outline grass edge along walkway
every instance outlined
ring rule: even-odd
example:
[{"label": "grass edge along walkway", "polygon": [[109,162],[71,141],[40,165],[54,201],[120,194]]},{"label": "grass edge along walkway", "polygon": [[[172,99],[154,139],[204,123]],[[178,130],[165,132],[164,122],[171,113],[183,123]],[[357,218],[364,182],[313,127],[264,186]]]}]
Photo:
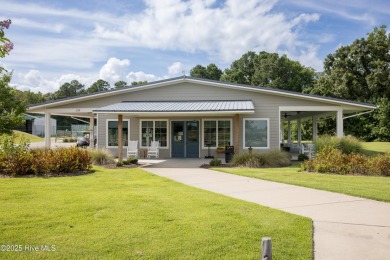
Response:
[{"label": "grass edge along walkway", "polygon": [[387,202],[390,202],[390,177],[358,176],[353,176],[329,174],[309,173],[304,173],[300,172],[299,164],[296,164],[290,167],[278,168],[211,168],[214,170],[249,177],[299,186],[345,194],[353,196]]},{"label": "grass edge along walkway", "polygon": [[[103,258],[133,258],[138,257],[167,259],[178,258],[201,259],[247,259],[260,258],[261,237],[268,236],[272,238],[274,259],[312,259],[312,223],[310,219],[184,185],[152,174],[140,169],[107,169],[96,167],[96,172],[88,175],[73,177],[43,178],[0,178],[0,202],[2,206],[0,213],[1,245],[22,245],[22,252],[14,252],[0,251],[0,258],[24,259]],[[24,249],[26,245],[39,246],[55,246],[55,252],[41,251],[35,252]]]}]

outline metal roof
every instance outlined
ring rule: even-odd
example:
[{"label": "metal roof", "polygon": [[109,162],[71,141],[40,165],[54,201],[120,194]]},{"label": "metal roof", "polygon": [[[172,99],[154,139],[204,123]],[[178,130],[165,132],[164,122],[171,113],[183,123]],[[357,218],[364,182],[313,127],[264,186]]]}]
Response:
[{"label": "metal roof", "polygon": [[254,112],[254,106],[252,101],[248,100],[213,100],[209,101],[127,101],[110,105],[93,110],[93,112],[99,113],[108,112],[231,112]]}]

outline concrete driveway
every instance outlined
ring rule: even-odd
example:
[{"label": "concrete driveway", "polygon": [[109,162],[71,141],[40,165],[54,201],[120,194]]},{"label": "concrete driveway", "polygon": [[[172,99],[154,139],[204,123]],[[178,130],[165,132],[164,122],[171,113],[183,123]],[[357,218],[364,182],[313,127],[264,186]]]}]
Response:
[{"label": "concrete driveway", "polygon": [[390,259],[390,203],[379,202],[336,193],[267,181],[224,173],[195,167],[207,161],[195,159],[197,160],[176,160],[177,167],[175,167],[175,160],[163,160],[159,163],[155,162],[144,168],[146,170],[157,175],[171,179],[191,186],[237,198],[303,216],[312,218],[314,226],[314,259],[330,259],[334,260],[341,259],[367,259],[386,260]]}]

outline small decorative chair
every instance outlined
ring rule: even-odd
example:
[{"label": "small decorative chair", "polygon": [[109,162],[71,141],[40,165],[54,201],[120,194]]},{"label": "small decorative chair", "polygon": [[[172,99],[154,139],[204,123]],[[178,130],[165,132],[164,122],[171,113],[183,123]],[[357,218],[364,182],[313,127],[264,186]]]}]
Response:
[{"label": "small decorative chair", "polygon": [[307,147],[303,144],[302,143],[301,149],[301,153],[307,155],[309,159],[310,159],[314,158],[315,154],[314,148],[314,144],[309,143],[308,145],[307,143]]},{"label": "small decorative chair", "polygon": [[152,157],[150,156],[155,156],[155,158],[159,158],[159,145],[160,147],[159,141],[152,141],[149,147],[148,146],[147,157],[148,158]]},{"label": "small decorative chair", "polygon": [[127,150],[127,156],[129,157],[133,157],[138,158],[138,141],[129,141],[128,147]]}]

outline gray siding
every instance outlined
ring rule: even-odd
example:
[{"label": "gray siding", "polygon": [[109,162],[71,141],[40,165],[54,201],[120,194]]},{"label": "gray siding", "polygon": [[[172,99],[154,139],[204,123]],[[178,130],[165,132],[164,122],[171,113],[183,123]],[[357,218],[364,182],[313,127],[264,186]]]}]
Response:
[{"label": "gray siding", "polygon": [[[252,100],[255,107],[255,114],[243,115],[239,115],[240,131],[240,138],[239,142],[241,149],[243,146],[243,118],[268,118],[270,123],[270,131],[269,135],[270,141],[270,149],[279,149],[279,106],[329,106],[329,103],[325,103],[289,97],[274,95],[221,87],[208,86],[189,83],[181,83],[157,88],[146,89],[119,95],[111,96],[98,99],[90,100],[74,104],[65,105],[57,108],[97,108],[124,101],[149,101],[190,100]],[[106,147],[106,119],[117,119],[117,115],[113,114],[99,114],[98,119],[98,147]],[[200,135],[202,135],[202,119],[207,118],[231,118],[233,123],[232,127],[234,130],[234,115],[227,117],[220,117],[215,115],[207,117],[198,116],[181,118],[179,117],[165,117],[160,114],[151,115],[147,118],[160,119],[169,119],[169,136],[170,134],[170,125],[172,120],[200,120]],[[139,120],[144,117],[137,117],[124,114],[124,119],[130,119],[130,136],[131,140],[139,140]],[[170,149],[160,149],[160,157],[170,157]],[[207,149],[203,149],[200,153],[201,157],[207,156]],[[116,149],[110,149],[116,154]],[[201,143],[203,137],[200,136]]]}]

